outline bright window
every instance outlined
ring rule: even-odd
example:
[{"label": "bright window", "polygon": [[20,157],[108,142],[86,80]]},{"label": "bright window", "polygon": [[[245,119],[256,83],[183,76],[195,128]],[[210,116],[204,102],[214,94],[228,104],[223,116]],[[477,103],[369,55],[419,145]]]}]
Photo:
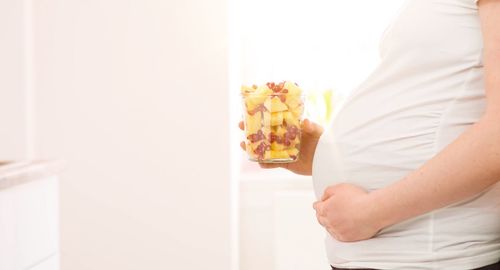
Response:
[{"label": "bright window", "polygon": [[[331,113],[326,103],[331,103],[335,105],[369,75],[379,61],[378,46],[383,32],[394,18],[402,4],[403,0],[369,1],[303,0],[232,0],[234,14],[230,14],[232,29],[231,33],[233,57],[238,57],[233,63],[238,63],[239,71],[233,74],[235,80],[241,82],[279,81],[289,79],[298,83],[309,93],[309,102],[306,111],[307,117],[326,126],[329,118],[326,114]],[[243,171],[253,171],[256,167],[247,163],[244,158]],[[241,107],[233,106],[233,113],[239,115]],[[330,99],[324,92],[333,94]]]}]

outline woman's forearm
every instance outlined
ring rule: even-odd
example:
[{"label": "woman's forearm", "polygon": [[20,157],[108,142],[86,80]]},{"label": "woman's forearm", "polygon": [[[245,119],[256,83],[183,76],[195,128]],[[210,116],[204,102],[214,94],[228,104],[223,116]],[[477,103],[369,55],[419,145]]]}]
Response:
[{"label": "woman's forearm", "polygon": [[374,208],[379,221],[382,228],[454,203],[477,194],[494,184],[500,179],[500,115],[487,114],[433,158],[418,169],[403,179],[385,188],[375,191],[370,194],[374,202]]}]

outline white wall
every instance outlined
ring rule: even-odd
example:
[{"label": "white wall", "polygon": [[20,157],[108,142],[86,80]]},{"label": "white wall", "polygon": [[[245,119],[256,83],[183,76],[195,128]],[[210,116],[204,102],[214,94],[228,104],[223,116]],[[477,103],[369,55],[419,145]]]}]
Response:
[{"label": "white wall", "polygon": [[19,159],[25,157],[27,153],[27,147],[26,140],[27,136],[26,107],[25,74],[25,55],[24,8],[23,1],[5,1],[0,1],[0,122],[1,126],[0,131],[0,160],[6,160]]},{"label": "white wall", "polygon": [[105,269],[109,270],[164,269],[229,269],[230,261],[229,146],[227,100],[226,9],[224,0],[126,0],[36,0],[35,5],[35,42],[37,93],[37,154],[46,157],[64,157],[70,164],[61,178],[62,232],[62,270]]}]

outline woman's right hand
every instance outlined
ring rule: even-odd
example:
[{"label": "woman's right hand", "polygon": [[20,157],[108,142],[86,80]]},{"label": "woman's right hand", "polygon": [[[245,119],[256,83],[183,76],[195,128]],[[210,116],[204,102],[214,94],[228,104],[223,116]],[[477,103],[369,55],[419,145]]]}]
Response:
[{"label": "woman's right hand", "polygon": [[[306,118],[301,125],[301,134],[300,153],[299,158],[297,161],[290,163],[259,163],[260,167],[265,169],[278,168],[284,168],[288,170],[297,174],[304,175],[312,175],[312,167],[313,159],[316,147],[320,137],[323,132],[323,128],[319,125],[310,121]],[[239,125],[240,129],[244,131],[244,123],[240,121]],[[240,145],[243,150],[245,150],[245,142],[241,142]]]}]

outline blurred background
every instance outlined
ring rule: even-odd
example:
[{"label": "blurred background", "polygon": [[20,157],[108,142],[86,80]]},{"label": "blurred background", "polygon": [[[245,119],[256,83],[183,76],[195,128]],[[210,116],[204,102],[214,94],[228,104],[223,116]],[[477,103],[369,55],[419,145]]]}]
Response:
[{"label": "blurred background", "polygon": [[[66,168],[59,174],[57,243],[57,263],[50,267],[20,266],[12,269],[0,264],[0,270],[178,269],[261,270],[328,269],[323,247],[324,232],[316,222],[313,207],[312,177],[300,177],[281,170],[263,171],[247,160],[238,145],[243,136],[237,125],[241,117],[239,89],[243,80],[295,80],[307,91],[307,117],[325,126],[331,121],[345,96],[371,72],[378,60],[378,44],[384,31],[401,6],[401,0],[371,1],[299,0],[0,0],[0,160],[11,161],[60,159],[66,161]],[[0,240],[6,249],[15,243]]]}]

